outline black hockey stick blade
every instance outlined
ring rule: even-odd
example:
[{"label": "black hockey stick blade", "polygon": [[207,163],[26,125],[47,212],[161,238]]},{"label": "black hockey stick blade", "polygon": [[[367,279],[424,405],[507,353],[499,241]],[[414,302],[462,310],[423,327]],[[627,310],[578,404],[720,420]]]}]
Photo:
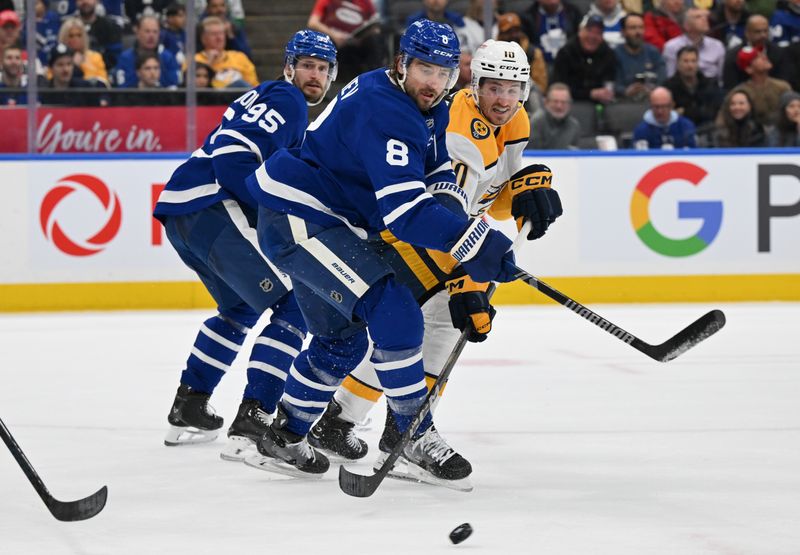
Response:
[{"label": "black hockey stick blade", "polygon": [[719,310],[712,310],[694,322],[660,345],[651,345],[641,342],[641,346],[633,345],[639,350],[654,359],[661,362],[667,362],[674,359],[717,332],[726,324],[725,314]]},{"label": "black hockey stick blade", "polygon": [[64,502],[58,500],[53,497],[32,465],[2,420],[0,418],[0,436],[40,497],[54,517],[61,521],[78,521],[90,518],[97,514],[104,508],[107,498],[107,487],[105,486],[90,496],[76,501]]},{"label": "black hockey stick blade", "polygon": [[103,486],[98,491],[91,495],[82,499],[68,502],[59,501],[51,496],[45,502],[52,515],[57,519],[61,521],[79,521],[89,519],[101,512],[105,505],[107,500],[107,487]]},{"label": "black hockey stick blade", "polygon": [[660,345],[652,345],[647,343],[561,292],[520,268],[516,268],[515,278],[524,282],[606,332],[655,360],[661,362],[667,362],[676,358],[720,330],[725,324],[726,320],[722,311],[714,310],[706,314]]},{"label": "black hockey stick blade", "polygon": [[351,496],[363,498],[371,496],[377,489],[393,466],[391,465],[384,465],[375,474],[367,476],[351,472],[344,467],[346,466],[340,466],[339,475],[339,485],[343,492]]}]

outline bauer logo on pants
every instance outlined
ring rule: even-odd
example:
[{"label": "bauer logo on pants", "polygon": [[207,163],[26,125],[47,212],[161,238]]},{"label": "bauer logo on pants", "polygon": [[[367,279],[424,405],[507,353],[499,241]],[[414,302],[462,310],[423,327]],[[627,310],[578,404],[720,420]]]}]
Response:
[{"label": "bauer logo on pants", "polygon": [[[59,251],[72,256],[90,256],[103,251],[105,247],[117,234],[121,226],[122,216],[120,203],[117,194],[111,191],[103,181],[93,175],[83,174],[73,174],[59,179],[57,185],[48,191],[42,201],[40,209],[40,225],[45,236]],[[82,213],[86,216],[85,220],[100,224],[90,231],[85,231],[86,222],[61,222],[58,218],[60,204],[78,192],[77,197],[90,199]]]}]

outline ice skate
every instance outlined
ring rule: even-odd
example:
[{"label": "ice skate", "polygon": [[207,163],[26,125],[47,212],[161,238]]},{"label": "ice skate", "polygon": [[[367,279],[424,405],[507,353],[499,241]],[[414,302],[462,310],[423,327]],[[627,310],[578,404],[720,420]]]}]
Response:
[{"label": "ice skate", "polygon": [[256,452],[255,446],[258,441],[266,432],[273,419],[272,415],[264,411],[260,402],[253,399],[244,399],[240,405],[236,417],[227,431],[228,442],[220,454],[221,459],[236,462],[243,461],[247,456]]},{"label": "ice skate", "polygon": [[346,421],[340,417],[343,408],[332,398],[325,412],[320,419],[312,428],[308,436],[308,441],[310,445],[337,459],[350,461],[363,458],[368,453],[368,446],[366,442],[357,437],[354,430],[356,424]]},{"label": "ice skate", "polygon": [[285,429],[286,419],[283,410],[279,407],[278,414],[263,436],[256,444],[258,453],[246,457],[244,461],[247,465],[257,468],[290,476],[308,478],[319,478],[329,469],[330,463],[326,456],[312,447],[304,437]]},{"label": "ice skate", "polygon": [[210,394],[194,391],[189,385],[181,384],[177,391],[172,407],[168,416],[169,429],[164,440],[165,446],[176,446],[210,442],[216,439],[223,424],[223,418],[216,415],[208,405]]},{"label": "ice skate", "polygon": [[[409,442],[387,476],[398,479],[428,483],[466,492],[472,491],[473,487],[469,479],[472,469],[470,463],[453,449],[447,443],[439,434],[435,427],[432,425],[425,433]],[[389,410],[384,431],[379,444],[380,455],[374,464],[376,471],[384,463],[399,440],[401,436],[395,425],[393,416]]]}]

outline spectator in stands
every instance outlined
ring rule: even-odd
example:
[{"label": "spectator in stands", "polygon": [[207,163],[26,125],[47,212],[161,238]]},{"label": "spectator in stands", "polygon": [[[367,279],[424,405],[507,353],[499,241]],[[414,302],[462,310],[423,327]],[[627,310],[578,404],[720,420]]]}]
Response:
[{"label": "spectator in stands", "polygon": [[107,17],[98,15],[97,10],[97,0],[76,0],[77,14],[85,26],[90,39],[89,48],[100,53],[103,57],[107,68],[116,67],[117,59],[122,50],[122,30],[119,25]]},{"label": "spectator in stands", "polygon": [[[58,35],[61,24],[61,20],[59,14],[54,11],[48,9],[48,0],[36,0],[35,6],[36,30],[36,46],[37,56],[41,64],[46,65],[49,58],[49,54],[52,49],[59,41]],[[26,30],[23,26],[21,29],[21,43],[26,45]]]},{"label": "spectator in stands", "polygon": [[753,104],[751,96],[745,90],[734,90],[727,95],[716,119],[715,146],[722,147],[761,147],[766,145],[766,138],[764,126],[755,119],[753,111]]},{"label": "spectator in stands", "polygon": [[472,54],[466,47],[462,47],[459,60],[459,74],[456,83],[451,91],[451,92],[455,92],[471,85],[471,68]]},{"label": "spectator in stands", "polygon": [[788,46],[791,43],[800,41],[800,0],[779,0],[770,20],[770,26],[772,41],[782,47]]},{"label": "spectator in stands", "polygon": [[17,92],[7,92],[2,89],[11,88],[17,89],[24,88],[27,84],[27,75],[25,74],[21,48],[16,45],[12,45],[5,48],[0,59],[0,106],[10,106],[27,104],[27,94],[25,91]]},{"label": "spectator in stands", "polygon": [[603,37],[605,41],[612,49],[624,42],[622,34],[622,20],[627,13],[620,4],[620,0],[593,0],[590,5],[585,17],[596,15],[601,17],[604,23],[604,30]]},{"label": "spectator in stands", "polygon": [[591,16],[582,22],[577,37],[569,41],[559,52],[554,63],[553,72],[553,81],[563,82],[569,86],[573,100],[590,100],[602,104],[608,104],[614,100],[614,89],[616,58],[612,50],[603,40],[603,22],[599,16]]},{"label": "spectator in stands", "polygon": [[778,118],[781,95],[791,89],[789,83],[783,80],[769,77],[769,73],[772,65],[765,52],[752,47],[743,47],[737,55],[737,64],[740,70],[749,75],[749,79],[735,88],[734,90],[745,90],[752,100],[754,118],[764,126],[774,125]]},{"label": "spectator in stands", "polygon": [[255,67],[246,55],[238,51],[230,51],[224,49],[226,35],[224,22],[217,17],[211,16],[204,19],[201,23],[200,42],[203,49],[195,55],[195,61],[209,65],[216,73],[211,85],[215,88],[238,87],[251,87],[259,85]]},{"label": "spectator in stands", "polygon": [[316,0],[307,24],[308,28],[324,33],[331,37],[338,50],[338,81],[346,83],[363,72],[380,67],[387,62],[388,54],[385,41],[381,34],[381,23],[380,18],[371,0]]},{"label": "spectator in stands", "polygon": [[5,49],[19,43],[21,28],[21,22],[19,17],[15,11],[11,10],[0,11],[0,57]]},{"label": "spectator in stands", "polygon": [[186,16],[185,7],[181,4],[177,2],[173,2],[166,7],[164,13],[164,21],[162,27],[159,41],[168,52],[172,53],[179,65],[183,66],[186,60],[185,55],[186,33],[185,29],[186,23]]},{"label": "spectator in stands", "polygon": [[781,97],[781,106],[777,124],[768,132],[767,139],[768,146],[777,147],[800,147],[800,93],[793,91],[787,91]]},{"label": "spectator in stands", "polygon": [[[463,33],[464,41],[461,45],[463,48],[465,45],[470,52],[474,52],[485,40],[484,21],[484,0],[470,0],[466,13],[463,19],[465,25]],[[497,0],[492,0],[493,10],[493,22],[489,38],[497,40],[499,31],[497,20]]]},{"label": "spectator in stands", "polygon": [[[228,11],[228,17],[235,25],[240,26],[244,25],[245,18],[245,14],[243,6],[243,0],[226,0],[226,3]],[[207,0],[194,0],[199,14],[206,10]],[[183,2],[186,0],[177,0]]]},{"label": "spectator in stands", "polygon": [[448,10],[447,9],[448,0],[422,0],[423,6],[423,10],[414,13],[409,16],[406,21],[406,27],[418,20],[424,18],[440,23],[446,24],[453,28],[459,40],[460,44],[468,44],[468,40],[465,34],[466,30],[463,16],[457,12]]},{"label": "spectator in stands", "polygon": [[572,101],[569,89],[565,84],[556,82],[549,86],[544,103],[544,109],[536,112],[530,120],[531,128],[531,134],[527,148],[540,150],[551,149],[577,149],[580,135],[580,125],[577,119],[570,114]]},{"label": "spectator in stands", "polygon": [[83,78],[87,80],[97,79],[108,86],[109,80],[107,70],[102,55],[95,51],[89,49],[89,38],[85,28],[80,19],[73,17],[66,17],[63,22],[58,35],[58,41],[64,44],[74,52],[74,62],[76,67],[80,69]]},{"label": "spectator in stands", "polygon": [[179,85],[181,70],[174,56],[164,46],[159,43],[160,33],[160,25],[157,17],[146,15],[140,18],[135,26],[135,34],[136,40],[133,46],[120,54],[117,66],[114,69],[114,78],[116,86],[122,88],[136,88],[138,84],[135,67],[137,58],[147,53],[154,53],[160,58],[161,74],[161,83],[164,88],[174,88]]},{"label": "spectator in stands", "polygon": [[743,44],[746,22],[750,15],[745,5],[745,0],[720,0],[716,5],[710,16],[710,25],[709,36],[721,41],[728,50],[735,48]]},{"label": "spectator in stands", "polygon": [[644,40],[656,47],[661,52],[666,42],[671,39],[681,35],[683,31],[680,24],[682,17],[684,6],[683,0],[654,0],[654,9],[645,13],[644,18],[645,27]]},{"label": "spectator in stands", "polygon": [[498,16],[498,29],[497,40],[515,42],[519,44],[526,53],[531,69],[530,75],[531,79],[538,89],[538,92],[543,93],[547,90],[548,84],[548,70],[542,50],[531,43],[528,36],[523,32],[520,17],[515,13],[511,12]]},{"label": "spectator in stands", "polygon": [[49,62],[52,78],[46,83],[45,88],[58,92],[42,91],[42,100],[44,104],[80,107],[81,106],[108,106],[107,96],[91,94],[84,92],[80,93],[69,91],[69,89],[81,88],[86,89],[91,88],[106,89],[101,83],[94,83],[74,76],[74,52],[64,44],[59,43],[52,50]]},{"label": "spectator in stands", "polygon": [[634,128],[633,143],[637,149],[645,147],[651,149],[671,149],[696,148],[696,129],[693,122],[675,111],[672,96],[668,88],[658,87],[650,93],[650,109],[645,112],[642,122]]},{"label": "spectator in stands", "polygon": [[[164,12],[172,0],[124,0],[125,12],[131,22],[136,22],[144,16],[161,16]],[[198,2],[194,2],[198,7],[198,14],[204,9],[204,6],[200,7]]]},{"label": "spectator in stands", "polygon": [[657,48],[644,41],[644,20],[640,14],[632,13],[625,16],[622,21],[622,34],[625,42],[614,49],[616,60],[616,76],[614,89],[617,97],[639,102],[645,100],[653,89],[664,82],[666,78],[665,65],[662,57]]},{"label": "spectator in stands", "polygon": [[542,49],[547,63],[551,65],[554,61],[560,49],[570,40],[576,36],[582,19],[582,13],[576,6],[565,0],[535,0],[530,7],[519,14],[522,22],[522,30],[534,44]]},{"label": "spectator in stands", "polygon": [[699,57],[699,64],[700,70],[705,76],[721,82],[726,51],[722,41],[706,36],[709,29],[708,11],[697,8],[689,8],[685,14],[683,25],[684,34],[669,40],[664,46],[663,55],[666,66],[667,76],[670,77],[675,73],[677,53],[682,47],[691,45],[698,49]]},{"label": "spectator in stands", "polygon": [[195,67],[195,87],[199,89],[212,88],[212,84],[215,75],[213,70],[209,65],[200,62],[196,62]]},{"label": "spectator in stands", "polygon": [[252,59],[252,53],[245,32],[243,23],[237,25],[229,19],[228,8],[225,0],[207,0],[207,6],[202,18],[213,16],[217,17],[225,23],[226,39],[225,50],[236,50],[242,52]]},{"label": "spectator in stands", "polygon": [[161,69],[160,59],[158,55],[152,52],[144,52],[137,57],[136,64],[137,88],[142,89],[152,89],[163,88],[160,81]]},{"label": "spectator in stands", "polygon": [[695,123],[699,135],[705,129],[712,125],[721,103],[722,97],[722,92],[716,81],[707,77],[699,70],[698,51],[694,46],[689,45],[681,48],[677,54],[676,73],[664,84],[672,93],[675,105],[675,110]]},{"label": "spectator in stands", "polygon": [[723,71],[723,89],[729,90],[748,79],[748,74],[741,70],[737,62],[738,53],[744,46],[749,46],[759,50],[764,50],[772,66],[770,73],[771,77],[783,78],[784,72],[784,61],[783,50],[769,40],[769,24],[766,17],[756,14],[750,16],[745,27],[745,43],[727,52],[725,59]]}]

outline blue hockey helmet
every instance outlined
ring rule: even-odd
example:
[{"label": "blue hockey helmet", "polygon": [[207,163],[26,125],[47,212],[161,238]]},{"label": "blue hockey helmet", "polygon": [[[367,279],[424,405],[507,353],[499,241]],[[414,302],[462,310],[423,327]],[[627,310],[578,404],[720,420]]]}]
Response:
[{"label": "blue hockey helmet", "polygon": [[[323,60],[329,63],[328,77],[322,97],[327,93],[331,83],[335,80],[338,70],[336,57],[337,53],[336,47],[328,35],[308,29],[304,29],[295,33],[288,42],[285,49],[285,61],[284,76],[286,80],[292,82],[294,78],[294,69],[299,57],[311,57]],[[309,106],[317,104],[323,99],[321,98],[313,103],[309,102]]]},{"label": "blue hockey helmet", "polygon": [[397,77],[397,82],[405,92],[405,81],[408,75],[408,69],[412,58],[449,69],[449,75],[444,89],[432,105],[438,104],[455,84],[459,73],[460,47],[458,38],[450,26],[434,22],[427,19],[420,19],[409,25],[400,40],[399,54],[402,71]]},{"label": "blue hockey helmet", "polygon": [[460,52],[459,40],[450,26],[425,19],[420,19],[409,25],[400,40],[400,53],[430,63],[448,68],[458,68]]}]

